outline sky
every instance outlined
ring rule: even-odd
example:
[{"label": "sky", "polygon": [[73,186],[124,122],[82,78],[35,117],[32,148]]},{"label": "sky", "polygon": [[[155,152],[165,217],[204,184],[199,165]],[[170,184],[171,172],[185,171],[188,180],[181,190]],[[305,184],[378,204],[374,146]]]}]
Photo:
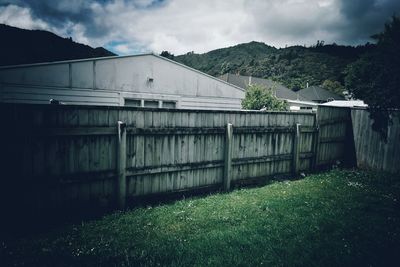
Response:
[{"label": "sky", "polygon": [[22,28],[47,30],[64,37],[71,37],[74,41],[96,47],[102,46],[120,55],[125,55],[152,52],[157,53],[166,50],[173,54],[178,55],[193,51],[197,53],[204,53],[216,49],[253,41],[259,41],[278,48],[294,45],[312,45],[322,39],[326,44],[333,43],[348,45],[357,45],[372,42],[371,35],[381,32],[385,23],[395,14],[400,15],[400,0],[394,0],[192,0],[32,0],[0,0],[0,23]]}]

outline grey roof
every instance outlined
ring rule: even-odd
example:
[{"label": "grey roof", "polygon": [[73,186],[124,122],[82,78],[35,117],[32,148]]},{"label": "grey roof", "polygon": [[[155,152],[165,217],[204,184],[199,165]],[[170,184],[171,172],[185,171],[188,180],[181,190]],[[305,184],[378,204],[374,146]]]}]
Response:
[{"label": "grey roof", "polygon": [[342,100],[346,99],[344,97],[331,92],[321,87],[317,86],[312,86],[298,91],[299,95],[311,101],[318,102],[327,102],[329,98],[330,99],[338,100]]},{"label": "grey roof", "polygon": [[237,86],[245,89],[251,84],[256,84],[261,85],[274,90],[276,97],[281,99],[298,100],[302,100],[304,101],[309,100],[297,94],[293,91],[287,88],[281,84],[272,80],[249,76],[239,75],[227,73],[218,77],[221,78],[220,79]]},{"label": "grey roof", "polygon": [[[213,76],[196,69],[190,67],[181,63],[153,53],[146,53],[142,54],[131,55],[119,56],[111,56],[92,58],[77,59],[69,60],[57,61],[37,63],[24,64],[16,65],[0,66],[0,70],[3,69],[8,69],[28,67],[35,66],[42,66],[62,64],[80,62],[96,61],[105,60],[115,59],[132,58],[144,56],[153,56],[160,59],[164,60],[195,72],[212,79],[217,80],[221,83],[221,80]],[[226,81],[222,79],[222,81],[222,82],[227,83],[232,86],[239,90],[244,91],[245,88],[231,84]]]}]

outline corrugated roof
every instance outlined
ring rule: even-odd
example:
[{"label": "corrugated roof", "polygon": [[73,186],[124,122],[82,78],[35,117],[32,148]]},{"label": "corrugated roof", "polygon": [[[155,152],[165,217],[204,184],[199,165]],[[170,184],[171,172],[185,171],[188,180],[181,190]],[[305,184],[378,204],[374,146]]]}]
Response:
[{"label": "corrugated roof", "polygon": [[335,100],[325,103],[324,103],[320,105],[328,106],[345,107],[365,107],[369,106],[366,104],[361,100]]},{"label": "corrugated roof", "polygon": [[293,91],[287,88],[281,84],[272,80],[249,76],[231,74],[227,73],[218,77],[227,82],[245,89],[251,84],[256,84],[261,85],[274,90],[276,97],[281,99],[298,100],[302,100],[304,101],[309,100],[297,94]]},{"label": "corrugated roof", "polygon": [[313,106],[317,106],[320,104],[310,101],[294,100],[287,100],[288,103],[298,104],[307,105]]},{"label": "corrugated roof", "polygon": [[96,61],[107,60],[116,60],[126,58],[132,58],[144,56],[153,56],[160,59],[164,60],[195,72],[212,79],[228,84],[233,87],[244,92],[243,88],[234,84],[231,84],[224,80],[219,79],[213,76],[183,64],[173,60],[158,55],[153,53],[146,53],[144,54],[131,55],[119,56],[113,56],[93,58],[80,59],[68,60],[49,62],[38,63],[26,64],[14,65],[4,66],[0,66],[0,70],[5,69],[22,68],[26,67],[39,66],[46,66],[51,65],[64,64],[80,62]]},{"label": "corrugated roof", "polygon": [[329,99],[340,100],[342,100],[346,99],[342,96],[338,95],[323,88],[318,86],[311,86],[309,87],[298,91],[299,96],[300,95],[308,100],[318,102],[325,102]]}]

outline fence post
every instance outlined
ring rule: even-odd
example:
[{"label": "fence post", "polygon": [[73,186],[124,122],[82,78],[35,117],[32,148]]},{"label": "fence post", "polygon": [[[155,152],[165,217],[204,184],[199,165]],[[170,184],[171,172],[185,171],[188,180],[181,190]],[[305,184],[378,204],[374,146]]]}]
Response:
[{"label": "fence post", "polygon": [[230,190],[231,178],[232,156],[232,146],[233,132],[233,128],[231,123],[228,123],[226,129],[225,145],[224,158],[224,172],[223,183],[223,187],[225,191],[229,191]]},{"label": "fence post", "polygon": [[317,169],[318,162],[319,141],[319,127],[318,123],[315,127],[315,131],[313,137],[313,155],[311,167],[311,170],[314,171]]},{"label": "fence post", "polygon": [[126,205],[126,193],[127,189],[126,184],[126,132],[126,123],[122,122],[123,121],[118,121],[118,143],[117,148],[118,146],[117,163],[117,174],[118,178],[117,195],[118,208],[120,209],[124,209]]},{"label": "fence post", "polygon": [[300,129],[301,125],[302,124],[296,123],[294,135],[293,146],[293,155],[292,174],[295,175],[295,176],[299,174],[299,163],[300,145]]}]

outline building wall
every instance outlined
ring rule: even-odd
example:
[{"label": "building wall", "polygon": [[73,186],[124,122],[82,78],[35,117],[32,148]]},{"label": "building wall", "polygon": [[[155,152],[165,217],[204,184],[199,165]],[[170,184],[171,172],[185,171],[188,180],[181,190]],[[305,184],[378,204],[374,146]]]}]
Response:
[{"label": "building wall", "polygon": [[318,107],[318,105],[314,103],[310,102],[300,101],[286,100],[289,106],[289,110],[295,112],[301,111],[302,112],[316,112]]},{"label": "building wall", "polygon": [[[178,108],[219,109],[241,109],[240,103],[244,96],[244,90],[180,64],[154,55],[141,55],[137,56],[85,60],[0,68],[1,102],[48,103],[51,98],[72,104],[113,105],[125,105],[125,99],[142,100],[158,100],[160,108],[163,102],[174,102]],[[146,105],[146,101],[141,101],[141,105]]]}]

